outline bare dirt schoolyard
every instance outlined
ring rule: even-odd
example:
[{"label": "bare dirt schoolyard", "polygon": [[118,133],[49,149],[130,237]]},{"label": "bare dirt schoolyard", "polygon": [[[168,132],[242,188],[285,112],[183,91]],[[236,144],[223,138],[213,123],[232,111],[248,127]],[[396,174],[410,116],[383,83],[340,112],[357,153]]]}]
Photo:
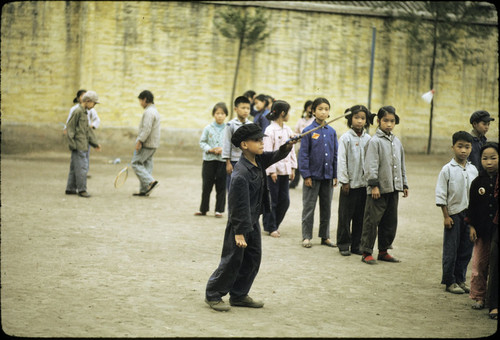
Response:
[{"label": "bare dirt schoolyard", "polygon": [[[281,238],[275,239],[263,234],[263,258],[261,268],[251,291],[252,296],[266,303],[263,309],[233,308],[230,312],[222,313],[211,310],[204,302],[204,290],[208,278],[218,264],[227,214],[222,218],[192,216],[199,206],[201,191],[201,157],[156,157],[154,174],[161,184],[149,198],[131,196],[139,187],[133,172],[120,190],[113,187],[114,176],[124,164],[108,164],[110,158],[92,151],[88,189],[93,196],[89,199],[64,195],[70,153],[56,153],[1,155],[1,318],[3,331],[9,335],[23,337],[325,337],[471,338],[488,336],[497,332],[497,322],[489,319],[486,310],[472,310],[469,296],[446,293],[441,283],[442,215],[434,203],[434,187],[439,170],[452,156],[406,156],[411,195],[406,199],[400,198],[398,231],[392,253],[401,259],[401,263],[382,263],[372,266],[362,263],[357,255],[342,257],[337,250],[320,245],[316,237],[311,250],[301,247],[302,186],[291,191],[291,206],[281,228]],[[335,241],[339,189],[335,188],[331,232]]]}]

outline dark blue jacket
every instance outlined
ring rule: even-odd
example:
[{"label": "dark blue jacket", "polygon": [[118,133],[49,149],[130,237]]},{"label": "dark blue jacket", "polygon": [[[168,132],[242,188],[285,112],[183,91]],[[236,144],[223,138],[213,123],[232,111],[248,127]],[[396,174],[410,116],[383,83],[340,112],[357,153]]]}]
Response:
[{"label": "dark blue jacket", "polygon": [[483,145],[487,142],[487,140],[485,136],[479,137],[472,135],[473,136],[472,149],[468,159],[473,165],[475,165],[479,173],[483,169],[481,163],[480,154],[480,150]]},{"label": "dark blue jacket", "polygon": [[[337,159],[338,141],[336,131],[328,125],[308,135],[304,136],[301,140],[301,144],[299,152],[299,167],[301,175],[304,179],[309,178],[316,180],[332,179],[337,178]],[[315,119],[310,125],[303,129],[303,133],[319,126]]]}]

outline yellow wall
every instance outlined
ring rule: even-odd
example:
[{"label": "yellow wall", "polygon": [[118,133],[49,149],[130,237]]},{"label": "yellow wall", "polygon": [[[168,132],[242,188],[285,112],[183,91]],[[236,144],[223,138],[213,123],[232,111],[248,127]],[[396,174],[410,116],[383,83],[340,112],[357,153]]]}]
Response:
[{"label": "yellow wall", "polygon": [[[4,4],[2,12],[1,69],[1,105],[3,129],[6,123],[64,123],[76,92],[80,88],[97,91],[101,103],[97,108],[104,127],[137,127],[142,111],[136,96],[144,89],[152,90],[165,127],[199,129],[211,121],[211,109],[216,102],[223,101],[231,105],[230,96],[237,49],[236,43],[225,38],[217,32],[213,24],[214,13],[226,6],[193,2],[98,2],[24,1]],[[424,51],[420,54],[409,50],[404,35],[384,26],[384,19],[326,13],[269,9],[272,35],[254,50],[245,50],[241,65],[237,95],[249,89],[286,100],[293,106],[289,125],[295,125],[305,101],[320,96],[328,98],[332,104],[332,116],[341,114],[348,106],[367,103],[368,92],[372,27],[377,29],[376,57],[371,109],[376,112],[381,105],[394,105],[402,121],[395,131],[403,140],[412,141],[411,151],[425,151],[427,138],[429,107],[420,97],[429,90],[429,60]],[[451,143],[451,134],[458,130],[471,130],[467,120],[473,111],[483,109],[489,111],[496,119],[488,135],[489,139],[498,139],[498,34],[493,28],[488,44],[484,44],[479,63],[475,66],[465,65],[462,60],[448,60],[436,77],[434,144]],[[347,130],[344,121],[333,123],[339,134]]]}]

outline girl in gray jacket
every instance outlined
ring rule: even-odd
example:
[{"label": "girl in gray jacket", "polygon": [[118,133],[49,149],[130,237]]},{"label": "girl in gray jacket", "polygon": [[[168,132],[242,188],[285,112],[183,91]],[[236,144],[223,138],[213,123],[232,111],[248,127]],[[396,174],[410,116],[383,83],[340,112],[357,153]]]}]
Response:
[{"label": "girl in gray jacket", "polygon": [[368,143],[365,155],[364,176],[367,182],[367,192],[360,249],[363,253],[362,261],[369,264],[375,264],[376,260],[371,256],[378,233],[378,245],[379,251],[378,260],[390,262],[400,262],[386,251],[392,248],[392,243],[396,235],[397,221],[398,193],[403,191],[403,197],[408,197],[408,186],[405,167],[403,146],[400,141],[392,132],[394,126],[400,122],[394,107],[390,106],[384,106],[377,112],[377,121],[379,125],[375,134]]}]

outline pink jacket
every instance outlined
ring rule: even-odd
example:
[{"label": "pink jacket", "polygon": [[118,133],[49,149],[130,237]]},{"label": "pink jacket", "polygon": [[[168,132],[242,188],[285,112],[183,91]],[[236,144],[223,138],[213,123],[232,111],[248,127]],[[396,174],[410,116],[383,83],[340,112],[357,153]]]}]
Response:
[{"label": "pink jacket", "polygon": [[[266,128],[265,132],[264,143],[264,151],[268,151],[270,152],[278,150],[280,146],[284,144],[288,139],[295,135],[287,125],[283,125],[283,127],[279,126],[276,122],[272,121],[270,125]],[[276,173],[279,175],[291,175],[293,170],[297,168],[297,160],[294,148],[293,148],[287,157],[278,162],[273,164],[266,169],[267,176],[272,173]]]}]

